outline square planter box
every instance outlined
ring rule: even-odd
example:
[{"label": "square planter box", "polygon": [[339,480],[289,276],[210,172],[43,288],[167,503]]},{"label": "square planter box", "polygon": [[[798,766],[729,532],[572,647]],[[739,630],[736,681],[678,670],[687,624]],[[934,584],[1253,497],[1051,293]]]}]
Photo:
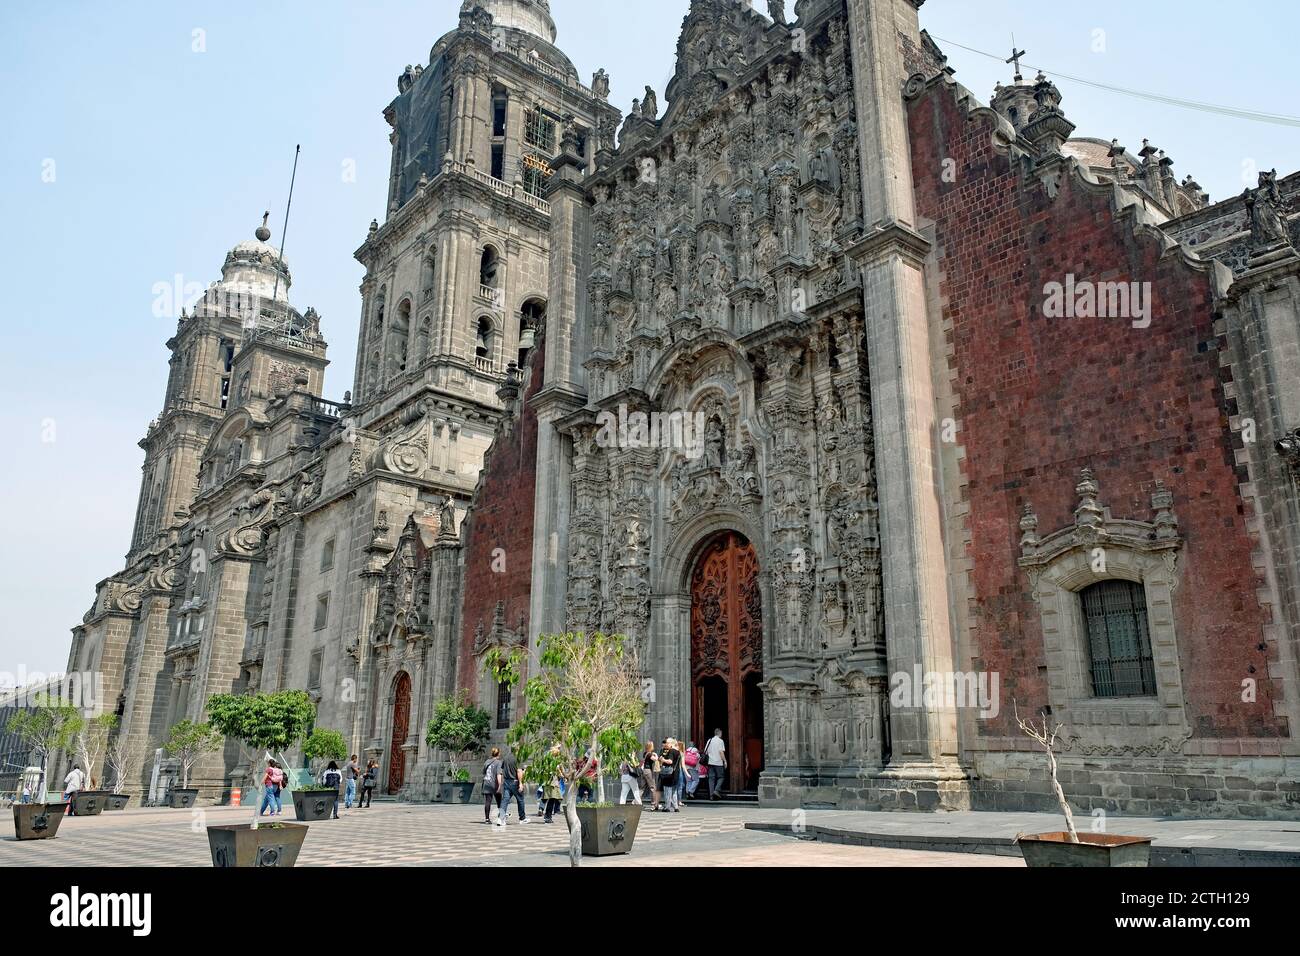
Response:
[{"label": "square planter box", "polygon": [[117,811],[125,809],[129,802],[130,798],[130,794],[123,794],[111,793],[106,796],[104,808],[105,811]]},{"label": "square planter box", "polygon": [[105,807],[106,798],[110,795],[107,791],[82,790],[75,793],[70,802],[73,815],[82,816],[100,815]]},{"label": "square planter box", "polygon": [[453,782],[440,784],[438,789],[439,801],[443,803],[456,804],[469,804],[472,800],[475,783],[471,782]]},{"label": "square planter box", "polygon": [[296,820],[303,822],[312,822],[323,821],[331,819],[339,796],[337,791],[327,791],[293,790],[292,794]]},{"label": "square planter box", "polygon": [[583,855],[590,856],[616,855],[630,852],[634,841],[642,810],[641,805],[629,804],[609,807],[584,807],[580,805],[576,808],[582,827],[581,843]]},{"label": "square planter box", "polygon": [[214,867],[293,867],[309,828],[298,823],[278,823],[264,824],[255,829],[249,824],[208,826],[207,830]]},{"label": "square planter box", "polygon": [[1057,832],[1018,836],[1017,842],[1028,867],[1149,867],[1151,838],[1091,833],[1079,833],[1079,844],[1070,843],[1068,832]]},{"label": "square planter box", "polygon": [[169,806],[172,808],[189,808],[193,807],[197,799],[199,792],[198,788],[188,788],[184,789],[174,789],[169,792]]},{"label": "square planter box", "polygon": [[65,806],[61,804],[14,804],[13,809],[16,840],[55,838],[65,812]]}]

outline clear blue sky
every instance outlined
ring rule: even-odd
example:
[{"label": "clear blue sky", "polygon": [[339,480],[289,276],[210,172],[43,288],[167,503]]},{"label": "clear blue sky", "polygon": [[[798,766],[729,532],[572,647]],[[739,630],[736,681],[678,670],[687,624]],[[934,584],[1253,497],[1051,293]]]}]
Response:
[{"label": "clear blue sky", "polygon": [[[278,241],[294,145],[304,148],[286,251],[294,275],[293,302],[320,310],[333,362],[325,391],[336,400],[350,387],[362,270],[352,257],[372,217],[382,218],[390,150],[381,111],[396,93],[396,77],[407,63],[426,62],[431,44],[455,23],[460,0],[271,0],[263,3],[8,1],[0,11],[0,131],[0,268],[4,346],[0,353],[0,425],[6,438],[0,484],[5,517],[0,557],[0,671],[63,669],[72,626],[90,606],[95,582],[119,568],[129,540],[143,454],[136,444],[160,409],[174,320],[152,315],[156,282],[213,282],[228,247],[249,236],[267,208]],[[1013,31],[1030,64],[1110,84],[1274,113],[1299,113],[1291,70],[1297,15],[1293,1],[1257,0],[1230,9],[1209,0],[1161,0],[1131,5],[1046,4],[1038,0],[929,0],[920,13],[933,35],[1007,56]],[[1300,167],[1300,130],[1157,105],[1057,80],[1079,134],[1119,139],[1134,150],[1145,136],[1173,157],[1180,178],[1190,171],[1216,200],[1243,190],[1243,169]],[[601,65],[611,72],[614,102],[625,109],[648,82],[664,93],[687,0],[551,0],[560,42],[586,80]],[[986,101],[996,80],[1009,80],[1008,66],[949,46],[958,79]],[[341,175],[347,160],[355,161],[355,183]],[[205,52],[194,52],[195,30],[201,30]]]}]

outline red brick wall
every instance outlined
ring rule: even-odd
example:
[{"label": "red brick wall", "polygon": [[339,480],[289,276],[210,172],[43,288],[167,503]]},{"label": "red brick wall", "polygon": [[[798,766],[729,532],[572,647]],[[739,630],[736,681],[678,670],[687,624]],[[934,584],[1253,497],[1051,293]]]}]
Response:
[{"label": "red brick wall", "polygon": [[[480,681],[474,654],[475,631],[481,621],[484,633],[492,632],[497,601],[505,601],[504,625],[514,631],[522,613],[527,629],[531,582],[532,543],[537,436],[537,419],[528,402],[543,385],[543,341],[540,336],[532,352],[532,372],[520,417],[509,435],[498,434],[490,450],[490,459],[476,495],[466,537],[462,613],[461,649],[458,658],[458,685],[476,697]],[[504,572],[493,571],[497,554],[503,556]],[[494,700],[478,703],[491,711],[496,706]]]},{"label": "red brick wall", "polygon": [[[951,325],[959,442],[966,448],[963,494],[968,495],[977,668],[1001,672],[1003,718],[979,722],[985,735],[1010,733],[1012,698],[1024,713],[1047,704],[1041,627],[1026,575],[1018,566],[1021,507],[1033,503],[1043,537],[1072,522],[1079,469],[1092,467],[1101,486],[1101,501],[1115,517],[1151,520],[1150,496],[1157,478],[1174,492],[1174,512],[1184,539],[1174,606],[1189,724],[1197,737],[1268,737],[1286,734],[1284,723],[1274,715],[1267,652],[1258,650],[1268,613],[1258,604],[1246,519],[1228,419],[1236,409],[1225,397],[1219,350],[1227,346],[1214,333],[1213,297],[1208,277],[1172,255],[1161,259],[1159,244],[1115,219],[1107,192],[1090,189],[1066,176],[1054,201],[1033,178],[1026,183],[991,143],[992,116],[969,117],[948,89],[936,86],[912,103],[909,118],[918,214],[936,223],[944,312]],[[1151,326],[1138,330],[1126,319],[1044,318],[1044,284],[1064,281],[1068,272],[1080,280],[1152,282]],[[1241,702],[1241,681],[1250,676],[1258,681],[1258,702]],[[955,159],[955,182],[944,182],[944,159]]]}]

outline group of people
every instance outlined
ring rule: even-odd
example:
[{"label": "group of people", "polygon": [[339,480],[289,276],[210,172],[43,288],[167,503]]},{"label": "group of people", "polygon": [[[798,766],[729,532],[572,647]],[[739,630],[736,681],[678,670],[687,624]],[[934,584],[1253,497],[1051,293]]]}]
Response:
[{"label": "group of people", "polygon": [[620,765],[620,780],[622,787],[619,802],[648,804],[652,811],[679,812],[686,797],[695,798],[701,780],[706,780],[710,800],[721,799],[726,767],[726,750],[721,729],[716,729],[713,737],[707,742],[702,752],[692,740],[683,747],[679,738],[667,737],[658,749],[652,741],[646,741],[639,759],[630,757]]},{"label": "group of people", "polygon": [[[344,809],[352,809],[355,801],[358,809],[371,806],[372,795],[378,781],[379,773],[378,760],[371,758],[362,772],[357,755],[353,754],[342,769],[332,759],[321,772],[318,779],[322,785],[337,788],[343,787]],[[281,793],[288,785],[287,771],[273,759],[268,759],[262,782],[264,793],[258,816],[267,815],[276,816],[282,813]],[[339,818],[337,800],[334,805],[334,818]]]},{"label": "group of people", "polygon": [[[619,803],[636,803],[649,806],[652,811],[679,812],[686,797],[694,798],[702,781],[706,781],[709,800],[720,800],[724,786],[727,757],[722,730],[717,728],[702,752],[691,740],[684,745],[677,738],[667,737],[660,747],[647,740],[640,755],[629,755],[619,766],[621,789]],[[520,824],[529,823],[525,805],[525,772],[511,751],[493,747],[483,769],[484,823],[501,827],[508,825],[511,806],[516,805]],[[537,788],[538,814],[549,825],[552,821],[568,786],[577,785],[579,801],[591,798],[599,776],[599,761],[589,753],[574,762],[574,782],[567,782],[557,774]],[[561,758],[562,748],[557,744],[551,748],[551,756]]]}]

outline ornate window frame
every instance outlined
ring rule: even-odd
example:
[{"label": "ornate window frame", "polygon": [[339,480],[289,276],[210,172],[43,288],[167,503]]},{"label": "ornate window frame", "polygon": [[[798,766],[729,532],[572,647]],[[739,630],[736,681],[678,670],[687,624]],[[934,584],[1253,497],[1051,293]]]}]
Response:
[{"label": "ornate window frame", "polygon": [[[1076,490],[1079,500],[1074,523],[1040,539],[1037,533],[1038,519],[1031,506],[1026,504],[1020,526],[1022,531],[1020,567],[1026,570],[1039,611],[1047,670],[1048,696],[1054,718],[1065,725],[1066,749],[1088,755],[1153,754],[1179,751],[1191,734],[1185,711],[1173,598],[1178,582],[1177,555],[1184,542],[1172,511],[1173,495],[1159,480],[1151,497],[1152,522],[1115,518],[1099,502],[1100,487],[1090,469],[1083,469]],[[1090,673],[1089,644],[1080,591],[1105,580],[1125,580],[1143,585],[1156,684],[1154,697],[1101,698],[1094,695]]]}]

